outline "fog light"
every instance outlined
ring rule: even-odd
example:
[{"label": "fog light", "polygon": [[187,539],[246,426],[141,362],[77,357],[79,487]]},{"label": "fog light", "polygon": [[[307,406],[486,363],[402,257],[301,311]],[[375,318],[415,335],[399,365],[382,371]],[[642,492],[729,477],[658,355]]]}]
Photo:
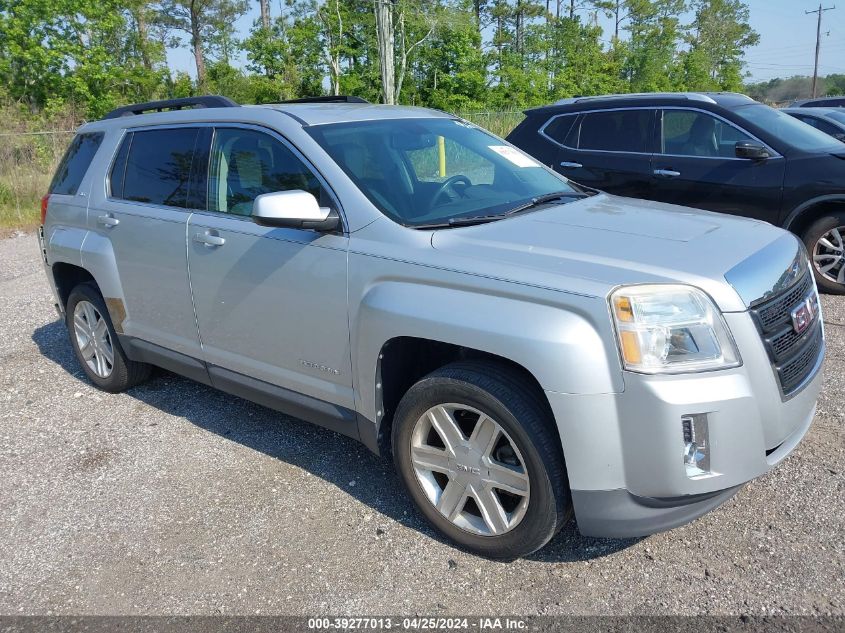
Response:
[{"label": "fog light", "polygon": [[685,415],[681,418],[684,446],[684,461],[687,477],[694,478],[710,475],[710,462],[708,422],[706,414]]}]

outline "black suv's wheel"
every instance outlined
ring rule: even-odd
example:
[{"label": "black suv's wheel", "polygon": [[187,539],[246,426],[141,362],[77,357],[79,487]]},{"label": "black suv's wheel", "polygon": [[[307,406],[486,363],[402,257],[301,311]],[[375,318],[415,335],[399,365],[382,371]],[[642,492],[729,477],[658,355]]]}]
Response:
[{"label": "black suv's wheel", "polygon": [[817,219],[804,233],[803,240],[809,254],[818,286],[822,291],[832,294],[845,294],[845,213],[833,213]]},{"label": "black suv's wheel", "polygon": [[401,400],[394,419],[393,448],[395,462],[409,493],[428,520],[451,539],[468,550],[490,558],[511,559],[528,554],[542,547],[559,531],[569,516],[571,505],[560,442],[549,413],[530,384],[520,374],[499,366],[473,362],[460,362],[438,369],[415,384]]},{"label": "black suv's wheel", "polygon": [[91,381],[99,388],[109,392],[120,392],[142,382],[149,376],[151,368],[148,364],[131,361],[125,355],[119,343],[103,299],[96,286],[90,283],[84,283],[77,286],[71,291],[66,308],[66,324],[74,351],[83,370]]}]

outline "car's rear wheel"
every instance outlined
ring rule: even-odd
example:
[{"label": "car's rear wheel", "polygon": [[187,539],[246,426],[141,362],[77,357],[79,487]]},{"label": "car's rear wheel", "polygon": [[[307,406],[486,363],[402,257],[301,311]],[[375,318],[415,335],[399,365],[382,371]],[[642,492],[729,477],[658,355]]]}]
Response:
[{"label": "car's rear wheel", "polygon": [[138,384],[148,377],[151,369],[150,365],[129,360],[120,345],[104,301],[96,286],[90,283],[84,283],[77,286],[71,291],[66,308],[66,323],[75,354],[85,374],[98,387],[109,392],[119,392]]},{"label": "car's rear wheel", "polygon": [[839,213],[825,216],[818,219],[805,232],[803,239],[810,256],[818,287],[823,291],[832,294],[845,294],[845,213]]},{"label": "car's rear wheel", "polygon": [[438,529],[467,550],[490,558],[511,559],[528,554],[542,547],[558,532],[570,514],[570,503],[561,447],[549,413],[533,386],[517,372],[501,366],[462,361],[439,369],[416,383],[403,397],[394,420],[393,443],[394,460],[409,493],[428,520]]}]

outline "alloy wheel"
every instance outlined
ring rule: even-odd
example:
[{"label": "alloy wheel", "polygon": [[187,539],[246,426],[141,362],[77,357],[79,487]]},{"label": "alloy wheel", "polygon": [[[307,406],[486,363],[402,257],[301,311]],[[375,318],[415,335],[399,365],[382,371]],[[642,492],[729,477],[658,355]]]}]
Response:
[{"label": "alloy wheel", "polygon": [[81,356],[91,371],[100,378],[108,378],[113,371],[114,363],[114,349],[107,323],[99,311],[91,302],[83,300],[77,303],[74,309],[73,319],[76,342]]},{"label": "alloy wheel", "polygon": [[836,283],[845,283],[845,226],[841,226],[832,229],[819,238],[814,247],[813,258],[814,265],[819,273],[825,278]]},{"label": "alloy wheel", "polygon": [[415,424],[411,438],[411,459],[416,478],[429,501],[446,518],[457,527],[472,533],[484,536],[498,536],[515,528],[524,517],[529,502],[530,482],[525,462],[516,445],[500,424],[479,410],[462,404],[440,404],[426,411]]}]

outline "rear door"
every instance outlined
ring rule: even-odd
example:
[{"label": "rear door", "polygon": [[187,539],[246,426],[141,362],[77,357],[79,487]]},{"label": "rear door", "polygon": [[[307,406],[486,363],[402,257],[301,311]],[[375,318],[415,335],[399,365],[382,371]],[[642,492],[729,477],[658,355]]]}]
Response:
[{"label": "rear door", "polygon": [[567,119],[559,118],[552,119],[543,130],[561,146],[555,166],[557,171],[578,183],[619,195],[642,198],[648,198],[651,184],[651,166],[654,128],[655,110],[647,108],[631,108],[585,112],[581,114],[573,125],[569,126]]},{"label": "rear door", "polygon": [[770,148],[771,159],[761,160],[736,158],[735,146],[738,141],[748,141],[762,144],[758,139],[726,120],[706,111],[683,108],[664,108],[659,118],[660,145],[653,161],[653,199],[675,204],[761,219],[777,224],[781,200],[785,160]]},{"label": "rear door", "polygon": [[326,185],[293,146],[273,132],[250,126],[216,127],[209,166],[207,211],[193,213],[188,226],[188,256],[192,289],[204,354],[214,385],[239,394],[244,388],[280,395],[266,385],[280,387],[352,410],[354,406],[347,308],[347,259],[348,237],[342,232],[331,234],[304,229],[264,227],[255,223],[251,217],[254,199],[264,193],[288,190],[303,190],[315,195],[322,206],[339,207]]},{"label": "rear door", "polygon": [[[200,357],[200,349],[187,272],[186,237],[187,221],[191,208],[197,206],[198,194],[191,186],[192,175],[206,156],[211,129],[194,125],[126,130],[109,171],[106,198],[89,208],[89,227],[96,237],[110,242],[125,300],[125,306],[109,306],[112,314],[125,313],[125,317],[115,319],[115,327],[119,333],[194,357]],[[105,249],[88,248],[91,253],[107,253]]]}]

